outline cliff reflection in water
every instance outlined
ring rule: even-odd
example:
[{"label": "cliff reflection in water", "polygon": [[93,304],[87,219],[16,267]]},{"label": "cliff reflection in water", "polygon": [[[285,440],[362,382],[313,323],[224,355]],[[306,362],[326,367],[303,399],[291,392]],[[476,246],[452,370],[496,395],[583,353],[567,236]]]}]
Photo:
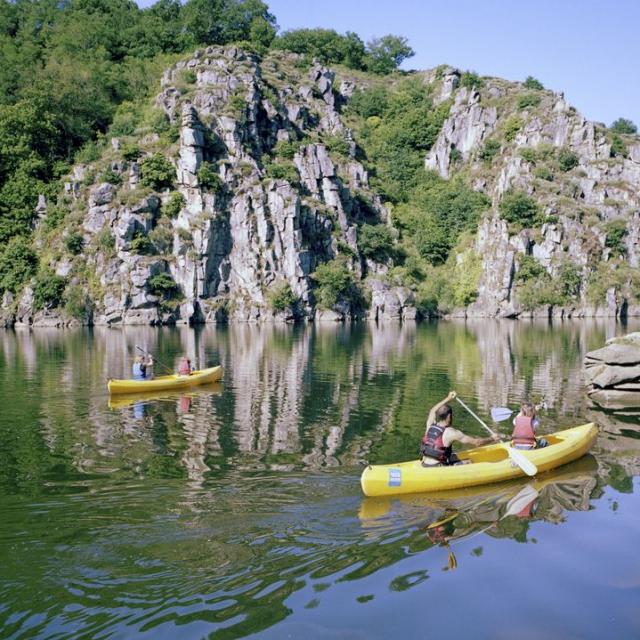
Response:
[{"label": "cliff reflection in water", "polygon": [[[241,325],[229,328],[168,329],[136,328],[67,332],[45,331],[6,333],[1,343],[6,367],[15,381],[23,377],[39,388],[38,397],[30,397],[46,447],[67,459],[79,472],[118,473],[127,476],[183,476],[201,482],[209,472],[248,469],[292,470],[386,462],[414,457],[428,408],[454,387],[486,416],[492,406],[516,406],[523,397],[546,398],[551,409],[543,415],[543,432],[594,419],[602,423],[607,435],[599,440],[600,450],[616,452],[615,474],[634,475],[639,467],[638,442],[633,436],[634,421],[590,408],[582,390],[581,365],[583,354],[622,327],[606,321],[566,323],[551,327],[546,324],[474,321],[402,326],[330,325],[299,327]],[[127,399],[113,398],[108,406],[105,384],[109,377],[127,377],[138,344],[157,356],[158,362],[174,367],[182,354],[188,354],[198,368],[220,363],[226,368],[223,384],[211,389],[201,387],[182,394]],[[481,434],[476,425],[459,412],[455,420],[471,433]],[[510,420],[497,426],[508,434]],[[156,364],[156,374],[162,374],[162,364]]]}]

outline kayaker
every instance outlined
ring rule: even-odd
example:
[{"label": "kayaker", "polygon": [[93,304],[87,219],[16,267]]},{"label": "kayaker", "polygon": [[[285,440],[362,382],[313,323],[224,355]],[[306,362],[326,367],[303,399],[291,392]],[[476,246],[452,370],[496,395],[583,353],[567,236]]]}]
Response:
[{"label": "kayaker", "polygon": [[536,414],[536,407],[530,402],[524,400],[521,404],[520,411],[513,421],[514,428],[512,433],[511,444],[513,448],[528,450],[526,449],[542,448],[548,446],[548,441],[543,438],[536,438],[536,431],[540,424]]},{"label": "kayaker", "polygon": [[462,464],[468,461],[462,461],[453,451],[452,446],[455,441],[476,446],[481,446],[495,441],[499,441],[499,437],[474,438],[452,427],[453,411],[448,402],[456,398],[456,391],[451,391],[446,398],[432,407],[428,416],[425,434],[421,442],[420,452],[423,466],[432,466]]},{"label": "kayaker", "polygon": [[192,368],[190,359],[185,356],[181,358],[178,369],[178,375],[190,375],[192,372]]},{"label": "kayaker", "polygon": [[152,376],[153,359],[150,354],[146,360],[141,356],[136,356],[133,365],[132,369],[133,379],[138,380],[150,379]]}]

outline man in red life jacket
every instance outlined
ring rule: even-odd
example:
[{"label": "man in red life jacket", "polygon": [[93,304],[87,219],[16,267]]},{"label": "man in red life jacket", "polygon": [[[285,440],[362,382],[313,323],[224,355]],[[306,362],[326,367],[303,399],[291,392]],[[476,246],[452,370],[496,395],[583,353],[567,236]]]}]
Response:
[{"label": "man in red life jacket", "polygon": [[496,437],[478,438],[471,437],[452,427],[453,410],[448,402],[456,398],[456,394],[453,390],[446,398],[432,407],[428,415],[425,434],[421,442],[422,466],[450,465],[463,463],[453,451],[453,445],[455,441],[476,446],[481,446],[500,439]]}]

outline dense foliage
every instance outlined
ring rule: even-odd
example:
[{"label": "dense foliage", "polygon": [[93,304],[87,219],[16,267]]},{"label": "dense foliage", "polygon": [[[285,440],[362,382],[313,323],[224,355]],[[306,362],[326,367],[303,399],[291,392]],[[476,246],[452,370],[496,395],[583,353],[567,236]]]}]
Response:
[{"label": "dense foliage", "polygon": [[620,134],[637,134],[637,127],[631,120],[623,118],[619,118],[613,122],[610,128],[613,131]]}]

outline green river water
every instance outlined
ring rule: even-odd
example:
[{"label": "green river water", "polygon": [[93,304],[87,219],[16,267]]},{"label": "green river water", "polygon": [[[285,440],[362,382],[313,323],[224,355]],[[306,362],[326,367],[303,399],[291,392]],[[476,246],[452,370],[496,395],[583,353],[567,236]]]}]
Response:
[{"label": "green river water", "polygon": [[[413,325],[124,329],[6,331],[0,335],[0,638],[391,638],[640,638],[640,411],[614,414],[590,405],[582,388],[581,365],[584,352],[601,346],[608,337],[639,328],[606,321],[547,323],[484,321]],[[414,458],[428,408],[453,389],[485,418],[492,406],[516,406],[522,397],[546,398],[550,406],[542,416],[541,433],[594,420],[603,428],[591,455],[542,477],[445,495],[425,494],[393,499],[364,498],[358,480],[366,462],[388,463]],[[223,364],[223,383],[182,394],[110,403],[105,387],[108,377],[127,377],[137,345],[143,345],[172,367],[185,352],[200,366]],[[472,435],[482,435],[482,429],[456,408],[455,423]],[[509,421],[496,426],[507,434]],[[426,527],[447,518],[441,527]]]}]

